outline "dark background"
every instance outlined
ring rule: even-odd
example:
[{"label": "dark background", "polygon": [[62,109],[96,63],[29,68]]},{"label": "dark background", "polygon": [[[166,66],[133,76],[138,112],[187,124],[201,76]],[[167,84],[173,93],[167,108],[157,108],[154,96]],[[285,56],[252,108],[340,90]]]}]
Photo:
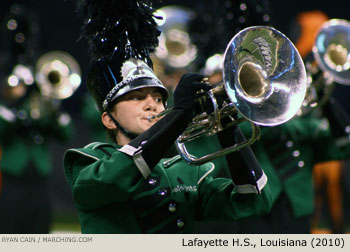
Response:
[{"label": "dark background", "polygon": [[[64,152],[67,148],[84,146],[90,142],[91,130],[82,119],[81,115],[82,99],[86,93],[85,82],[86,76],[90,66],[87,51],[87,46],[85,40],[78,42],[82,21],[75,11],[75,1],[69,0],[27,0],[23,1],[32,8],[38,14],[40,29],[40,47],[41,53],[53,50],[61,50],[69,53],[79,62],[82,72],[82,84],[74,95],[62,103],[63,108],[70,113],[74,121],[76,129],[76,135],[67,143],[63,144],[59,144],[55,142],[51,144],[54,160],[54,173],[52,177],[52,184],[54,205],[54,209],[57,216],[67,214],[76,218],[76,212],[71,199],[71,194],[67,184],[64,178],[63,171],[62,157]],[[323,1],[310,0],[298,1],[270,0],[270,5],[275,23],[275,27],[288,36],[290,24],[293,19],[298,12],[303,11],[317,9],[322,10],[331,18],[337,18],[350,19],[350,1],[341,0]],[[349,99],[350,87],[338,85],[335,90],[334,95],[350,112]],[[190,7],[196,0],[172,1],[163,0],[163,4],[181,3]],[[2,15],[6,12],[9,1],[5,1],[1,0],[0,7],[0,14]]]},{"label": "dark background", "polygon": [[[75,11],[75,1],[71,0],[52,0],[48,1],[42,0],[26,0],[25,2],[38,12],[41,32],[41,45],[42,51],[58,50],[62,50],[69,53],[78,60],[82,70],[84,80],[89,67],[89,59],[87,53],[87,46],[85,40],[78,41],[82,21]],[[345,0],[321,1],[312,0],[302,1],[292,1],[270,0],[270,6],[272,10],[274,24],[277,29],[289,36],[290,26],[293,19],[298,12],[309,10],[318,9],[322,10],[331,18],[339,18],[350,19],[350,2]],[[79,107],[75,101],[80,99],[85,92],[85,85],[81,86],[74,96],[70,99],[64,102],[64,106],[68,108],[73,113],[79,113]],[[161,4],[168,4],[177,3],[189,6],[196,0],[189,1],[187,0],[163,0]],[[346,101],[343,96],[350,92],[337,92],[335,93],[341,97],[342,101]],[[343,87],[338,88],[343,90]]]},{"label": "dark background", "polygon": [[[46,51],[59,50],[65,51],[69,53],[78,60],[82,71],[83,82],[89,67],[89,59],[87,53],[87,46],[84,40],[78,41],[79,38],[82,21],[75,11],[75,1],[71,0],[22,0],[35,11],[39,18],[40,31],[40,45],[42,53]],[[275,27],[282,32],[289,36],[289,30],[292,20],[298,12],[309,10],[318,9],[322,10],[331,18],[337,18],[350,19],[350,2],[345,0],[321,1],[312,0],[302,1],[292,1],[270,0],[270,6],[272,10],[272,15]],[[81,85],[77,92],[69,99],[64,102],[64,106],[68,108],[73,113],[79,112],[79,106],[77,106],[76,100],[81,98],[86,91],[84,85]],[[187,0],[163,0],[161,4],[171,4],[176,3],[183,4],[190,7],[196,0],[189,1]],[[13,1],[1,1],[0,8],[0,14],[6,13],[7,3]]]}]

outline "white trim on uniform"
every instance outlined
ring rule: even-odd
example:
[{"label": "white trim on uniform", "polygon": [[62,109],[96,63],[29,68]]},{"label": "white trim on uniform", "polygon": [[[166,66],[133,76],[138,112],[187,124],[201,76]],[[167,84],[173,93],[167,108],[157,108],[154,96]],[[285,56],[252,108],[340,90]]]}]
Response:
[{"label": "white trim on uniform", "polygon": [[260,192],[263,188],[264,188],[267,183],[268,178],[267,177],[265,173],[263,171],[263,174],[259,180],[257,182],[258,188]]},{"label": "white trim on uniform", "polygon": [[258,190],[257,189],[254,185],[248,184],[246,185],[235,185],[235,188],[236,192],[237,192],[241,194],[246,194],[253,193],[258,194]]},{"label": "white trim on uniform", "polygon": [[130,145],[124,145],[123,147],[119,149],[119,151],[124,153],[130,156],[134,156],[137,151],[141,149],[141,147],[137,148],[134,147]]},{"label": "white trim on uniform", "polygon": [[146,178],[151,174],[151,170],[145,161],[142,156],[142,152],[138,152],[140,153],[136,153],[133,157],[135,163],[137,167],[143,176],[145,178]]},{"label": "white trim on uniform", "polygon": [[100,159],[96,157],[88,154],[79,150],[75,149],[70,149],[67,151],[71,151],[76,152],[83,155],[87,157],[89,157],[95,160],[99,160]]},{"label": "white trim on uniform", "polygon": [[141,148],[142,147],[136,148],[130,145],[125,145],[118,151],[120,151],[128,155],[132,156],[135,163],[135,164],[143,176],[145,178],[146,178],[151,174],[151,170],[145,161],[142,156],[142,151],[139,151]]},{"label": "white trim on uniform", "polygon": [[265,186],[267,182],[267,178],[264,172],[263,171],[263,175],[257,181],[257,188],[253,185],[249,184],[243,185],[235,185],[235,189],[238,193],[243,194],[253,193],[258,194]]},{"label": "white trim on uniform", "polygon": [[93,142],[89,144],[88,144],[82,148],[89,148],[90,146],[100,144],[100,142]]},{"label": "white trim on uniform", "polygon": [[207,177],[215,168],[215,167],[214,163],[210,162],[208,163],[212,165],[211,166],[210,170],[209,170],[198,180],[197,184],[199,185],[205,177]]}]

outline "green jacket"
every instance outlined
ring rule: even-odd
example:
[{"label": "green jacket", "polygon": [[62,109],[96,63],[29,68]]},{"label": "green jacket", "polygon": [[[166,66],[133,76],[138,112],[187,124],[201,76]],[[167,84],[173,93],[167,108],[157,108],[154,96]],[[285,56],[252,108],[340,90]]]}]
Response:
[{"label": "green jacket", "polygon": [[69,115],[64,113],[56,113],[49,116],[43,116],[39,118],[33,118],[27,105],[17,109],[9,109],[0,104],[0,143],[2,150],[2,156],[0,162],[0,168],[2,172],[16,176],[20,176],[24,173],[25,169],[28,165],[33,165],[36,169],[39,175],[46,176],[51,172],[52,168],[51,154],[49,152],[49,141],[53,139],[60,140],[67,140],[72,134],[74,129]]},{"label": "green jacket", "polygon": [[213,162],[198,166],[186,165],[178,155],[170,159],[163,159],[154,167],[150,175],[145,179],[137,168],[132,157],[118,150],[119,146],[113,144],[99,143],[93,143],[83,148],[67,150],[64,157],[64,168],[67,180],[71,187],[74,201],[79,211],[82,233],[193,233],[194,220],[236,220],[267,213],[271,206],[272,200],[268,184],[264,188],[261,194],[241,194],[236,192],[232,180],[225,178],[213,178],[211,174],[214,168]]},{"label": "green jacket", "polygon": [[[350,152],[348,146],[340,148],[335,144],[327,121],[314,117],[297,117],[283,124],[273,127],[261,127],[261,139],[251,146],[264,171],[269,179],[269,184],[275,200],[284,191],[290,202],[293,210],[296,217],[299,217],[312,214],[314,209],[314,191],[312,174],[313,166],[318,162],[330,160],[341,160],[348,156]],[[245,133],[248,129],[244,127]]]}]

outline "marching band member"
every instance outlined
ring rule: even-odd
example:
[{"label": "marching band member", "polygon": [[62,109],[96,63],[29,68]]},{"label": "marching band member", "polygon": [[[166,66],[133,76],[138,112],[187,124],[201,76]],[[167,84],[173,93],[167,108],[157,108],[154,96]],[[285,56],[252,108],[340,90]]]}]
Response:
[{"label": "marching band member", "polygon": [[[114,0],[102,1],[87,0],[80,3],[85,15],[84,37],[88,39],[94,63],[87,80],[87,88],[101,111],[101,120],[114,143],[92,143],[82,148],[67,150],[64,157],[64,168],[68,182],[71,187],[74,200],[79,212],[82,233],[192,233],[195,220],[237,220],[268,213],[272,200],[266,177],[249,147],[226,156],[232,178],[214,178],[210,175],[215,167],[211,162],[196,166],[187,165],[179,156],[167,157],[166,154],[176,139],[185,129],[194,116],[195,95],[198,90],[207,90],[211,87],[202,81],[204,75],[193,73],[184,74],[174,92],[174,108],[158,122],[149,122],[148,117],[159,113],[164,110],[168,92],[153,72],[149,53],[157,44],[158,31],[153,16],[153,9],[149,1],[133,0]],[[222,133],[222,145],[226,146],[242,136],[238,128]]]}]

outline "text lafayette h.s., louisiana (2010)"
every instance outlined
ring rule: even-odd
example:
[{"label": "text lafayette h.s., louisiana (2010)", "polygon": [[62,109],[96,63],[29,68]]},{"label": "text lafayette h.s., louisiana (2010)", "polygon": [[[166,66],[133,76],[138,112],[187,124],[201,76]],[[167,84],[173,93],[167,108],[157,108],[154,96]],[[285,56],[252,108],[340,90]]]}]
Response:
[{"label": "text lafayette h.s., louisiana (2010)", "polygon": [[182,239],[182,247],[205,247],[203,248],[211,247],[226,247],[230,246],[237,247],[292,247],[307,247],[309,246],[313,248],[320,247],[338,247],[342,248],[345,246],[345,242],[343,238],[314,237],[298,239],[284,238],[262,238],[254,239],[246,237],[244,238],[240,238],[224,239],[220,238],[214,239],[200,239],[196,237],[192,239]]}]

